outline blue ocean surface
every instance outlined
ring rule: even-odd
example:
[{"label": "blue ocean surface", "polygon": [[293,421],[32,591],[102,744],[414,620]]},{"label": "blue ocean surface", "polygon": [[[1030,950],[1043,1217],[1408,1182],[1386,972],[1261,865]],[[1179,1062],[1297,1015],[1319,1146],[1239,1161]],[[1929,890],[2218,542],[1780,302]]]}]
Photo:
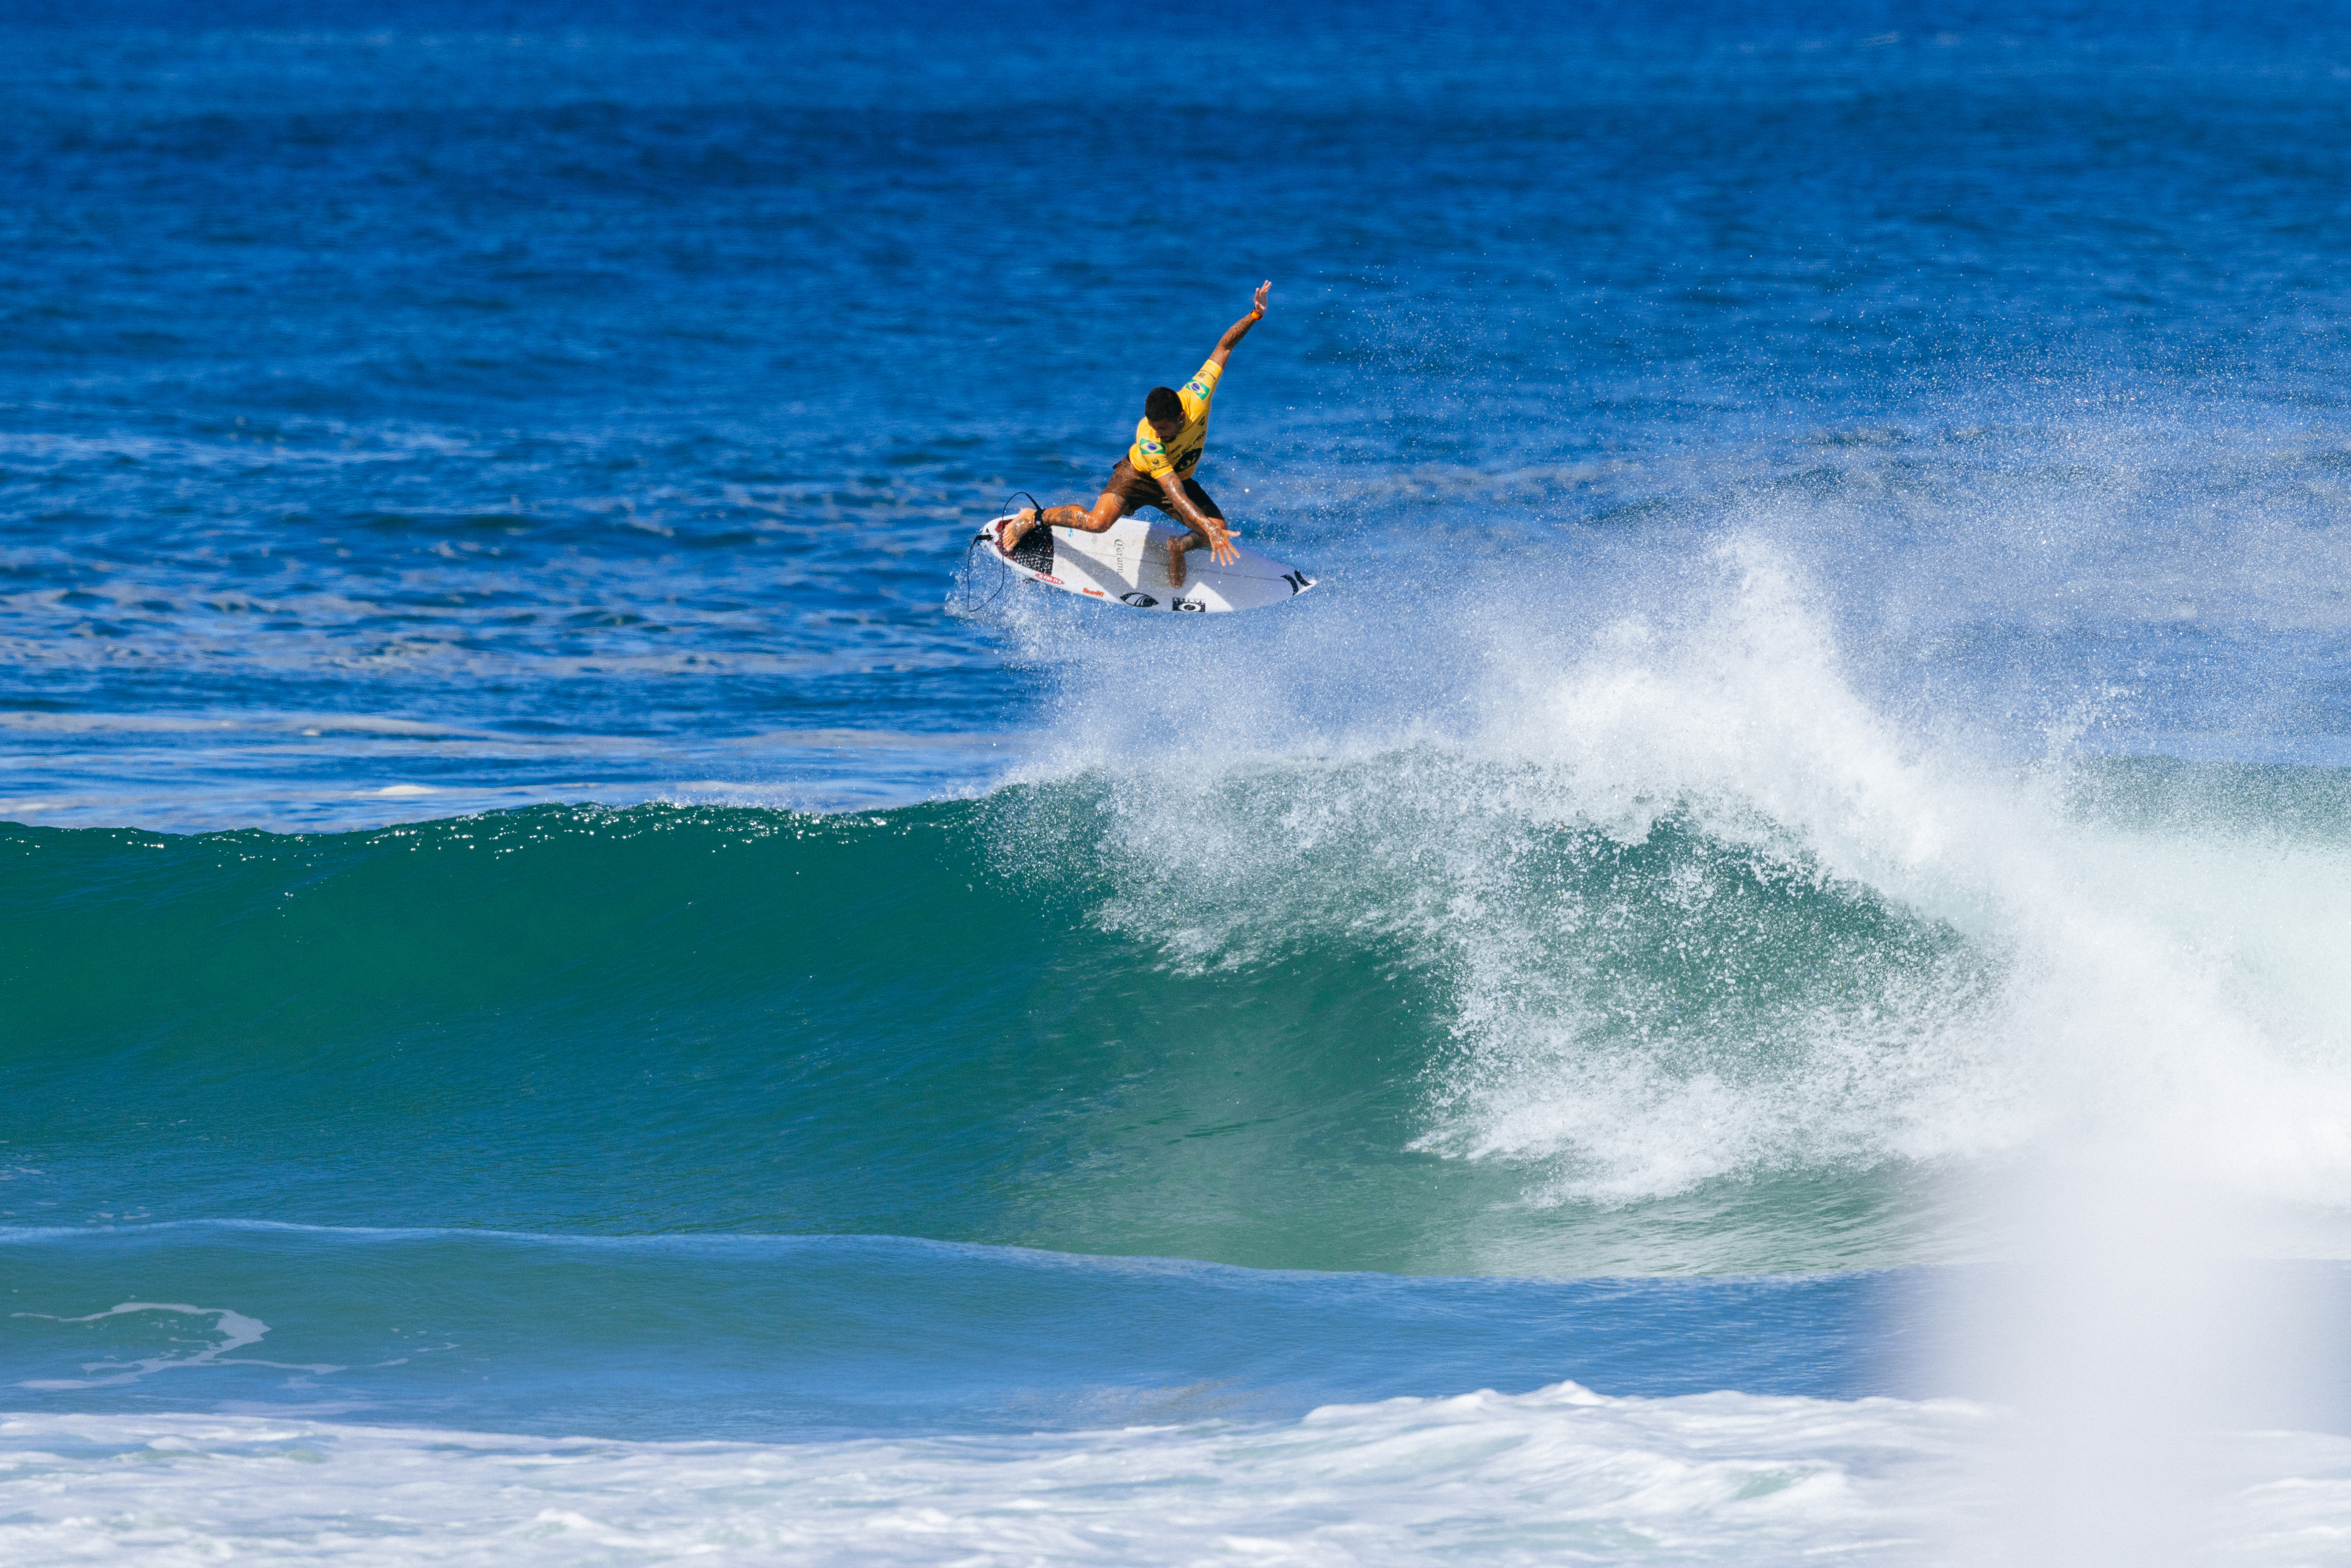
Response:
[{"label": "blue ocean surface", "polygon": [[[2351,1524],[2351,19],[2331,6],[1406,3],[1291,7],[622,0],[8,0],[0,27],[0,1549],[6,1563],[2325,1563]],[[1295,603],[1232,616],[1154,616],[1013,583],[972,536],[1014,493],[1091,504],[1155,384],[1182,382],[1269,277],[1272,299],[1221,382],[1201,477],[1249,544],[1319,579]]]}]

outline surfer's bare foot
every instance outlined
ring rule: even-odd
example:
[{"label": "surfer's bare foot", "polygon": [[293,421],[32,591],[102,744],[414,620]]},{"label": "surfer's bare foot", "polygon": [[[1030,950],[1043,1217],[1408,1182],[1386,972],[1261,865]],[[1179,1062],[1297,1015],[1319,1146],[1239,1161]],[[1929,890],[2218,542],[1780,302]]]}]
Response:
[{"label": "surfer's bare foot", "polygon": [[1193,542],[1187,535],[1186,537],[1170,541],[1167,548],[1168,559],[1168,576],[1171,588],[1178,590],[1184,587],[1186,580],[1186,554]]},{"label": "surfer's bare foot", "polygon": [[1034,508],[1024,508],[1003,525],[998,534],[998,542],[1000,552],[1008,556],[1017,545],[1035,525],[1040,514]]}]

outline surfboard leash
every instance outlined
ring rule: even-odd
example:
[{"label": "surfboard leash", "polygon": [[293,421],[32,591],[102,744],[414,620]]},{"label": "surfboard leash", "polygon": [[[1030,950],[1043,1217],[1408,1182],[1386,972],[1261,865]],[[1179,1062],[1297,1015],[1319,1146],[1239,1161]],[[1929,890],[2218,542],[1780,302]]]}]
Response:
[{"label": "surfboard leash", "polygon": [[[995,588],[985,599],[978,598],[975,590],[976,569],[982,551],[987,543],[985,535],[975,537],[967,545],[962,579],[959,614],[973,615],[991,608],[1000,600],[1015,580],[1014,574],[999,561]],[[1045,507],[1032,495],[1025,491],[1009,492],[1002,509],[1007,514],[1012,510],[1010,503],[1015,498],[1024,499],[1038,515],[1040,526],[1045,526],[1042,521]]]}]

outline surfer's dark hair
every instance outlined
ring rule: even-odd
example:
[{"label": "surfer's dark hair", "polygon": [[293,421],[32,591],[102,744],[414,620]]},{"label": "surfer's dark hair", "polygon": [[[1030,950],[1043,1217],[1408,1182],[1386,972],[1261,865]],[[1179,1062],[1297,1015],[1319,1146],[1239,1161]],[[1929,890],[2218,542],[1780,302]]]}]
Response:
[{"label": "surfer's dark hair", "polygon": [[1155,422],[1181,422],[1184,417],[1184,409],[1179,396],[1176,391],[1164,385],[1153,388],[1147,395],[1144,409],[1146,418]]}]

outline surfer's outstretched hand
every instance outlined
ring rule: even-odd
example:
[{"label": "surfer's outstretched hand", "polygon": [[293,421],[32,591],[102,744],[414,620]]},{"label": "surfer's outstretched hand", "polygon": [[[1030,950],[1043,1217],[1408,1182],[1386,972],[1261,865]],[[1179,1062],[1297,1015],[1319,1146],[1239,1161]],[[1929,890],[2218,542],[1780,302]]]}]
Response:
[{"label": "surfer's outstretched hand", "polygon": [[1220,369],[1226,364],[1232,350],[1266,313],[1266,301],[1271,287],[1270,280],[1267,280],[1256,289],[1251,311],[1236,321],[1226,330],[1209,357],[1211,362]]}]

